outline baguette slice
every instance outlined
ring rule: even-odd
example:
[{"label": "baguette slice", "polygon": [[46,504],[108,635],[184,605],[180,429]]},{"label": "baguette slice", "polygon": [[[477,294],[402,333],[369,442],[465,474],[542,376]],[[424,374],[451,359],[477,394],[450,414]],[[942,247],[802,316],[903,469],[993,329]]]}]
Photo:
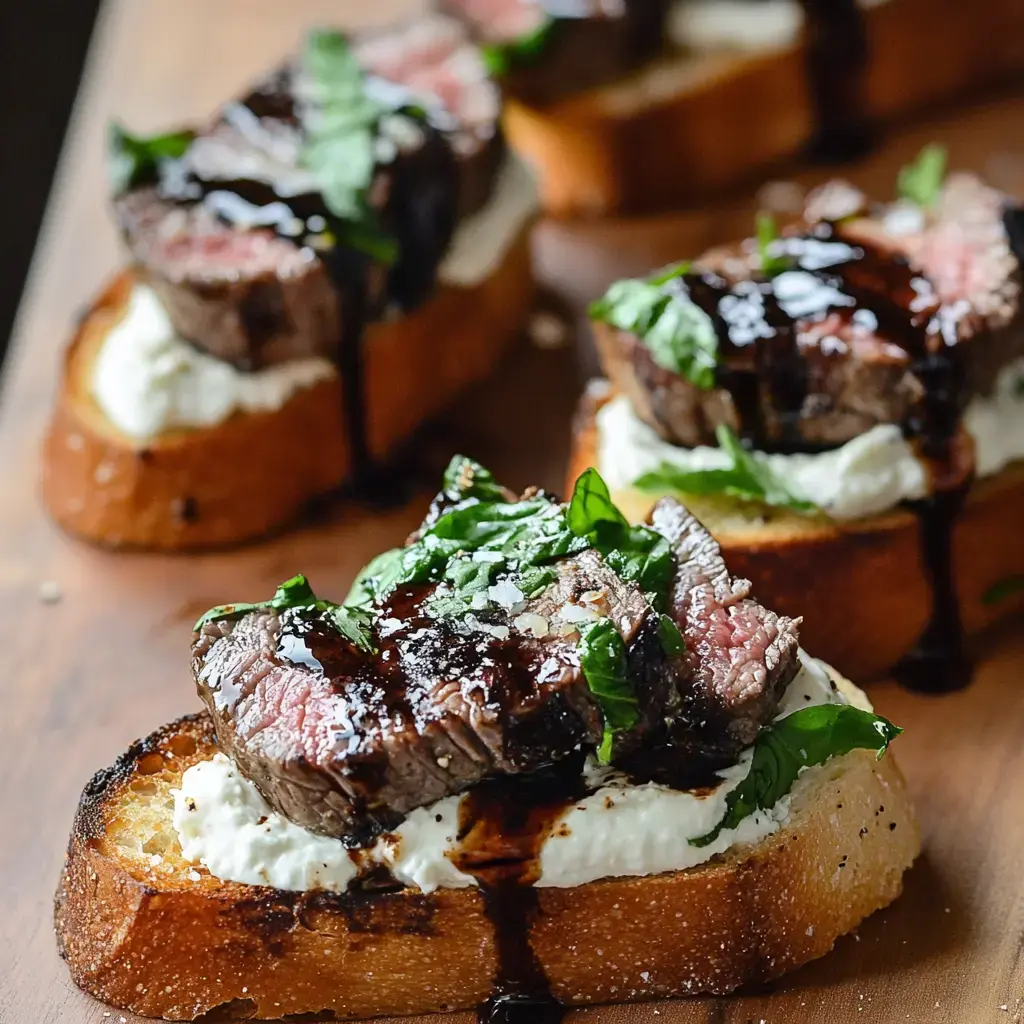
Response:
[{"label": "baguette slice", "polygon": [[[805,517],[785,509],[767,508],[725,497],[686,495],[686,504],[720,542],[724,559],[736,575],[750,580],[759,599],[782,615],[802,616],[801,643],[858,682],[881,677],[911,650],[927,624],[932,593],[920,555],[919,519],[905,508],[849,522]],[[1024,535],[1019,526],[1024,510],[1024,463],[1017,463],[994,476],[974,484],[954,533],[954,569],[962,619],[967,635],[976,635],[1024,608],[1024,587],[1000,597],[993,587],[1024,575]],[[576,418],[567,480],[572,483],[585,468],[597,465],[596,412],[613,394],[597,381],[583,397]],[[643,522],[658,496],[629,489],[613,491],[612,499],[632,522]]]},{"label": "baguette slice", "polygon": [[[506,106],[505,129],[511,145],[537,172],[545,208],[558,215],[604,215],[619,211],[664,208],[746,179],[772,163],[796,153],[809,143],[815,131],[802,44],[759,54],[714,53],[658,62],[619,82],[589,90],[538,109],[510,99]],[[1011,78],[1024,70],[1024,6],[1017,0],[889,0],[864,9],[872,51],[866,84],[866,111],[871,118],[889,122],[946,99]]]},{"label": "baguette slice", "polygon": [[[62,379],[43,454],[42,497],[51,515],[67,531],[104,546],[175,551],[222,547],[257,538],[292,523],[313,499],[339,487],[350,476],[351,460],[339,377],[329,378],[298,392],[276,412],[236,415],[212,428],[172,431],[144,443],[121,433],[104,415],[90,393],[91,369],[108,331],[123,313],[136,274],[129,269],[113,280],[83,320],[66,354]],[[524,228],[493,275],[472,288],[442,286],[432,300],[411,315],[369,326],[365,340],[365,394],[370,448],[375,457],[385,458],[426,420],[440,413],[458,393],[487,376],[518,335],[529,311],[533,293],[528,226]]]},{"label": "baguette slice", "polygon": [[[273,1018],[306,1013],[342,1019],[472,1008],[488,998],[495,971],[495,935],[475,889],[380,893],[297,893],[223,882],[183,860],[172,824],[172,796],[184,769],[216,752],[212,724],[206,714],[180,719],[137,743],[87,785],[79,806],[54,907],[58,943],[78,986],[121,1009],[179,1021],[220,1007],[233,1017]],[[789,820],[775,835],[690,870],[647,877],[606,879],[570,889],[539,889],[540,912],[530,934],[531,943],[558,999],[572,1005],[731,990],[773,978],[829,951],[838,938],[901,893],[903,874],[919,852],[919,835],[903,779],[892,758],[858,750],[803,773],[792,790]],[[868,707],[861,691],[835,677],[853,702]]]}]

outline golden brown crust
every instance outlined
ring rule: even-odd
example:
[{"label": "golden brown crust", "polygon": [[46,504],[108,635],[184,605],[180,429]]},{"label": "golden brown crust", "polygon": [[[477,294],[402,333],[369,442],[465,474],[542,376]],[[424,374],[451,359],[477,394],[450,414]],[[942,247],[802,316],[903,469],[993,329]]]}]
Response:
[{"label": "golden brown crust", "polygon": [[[846,523],[798,516],[789,512],[756,510],[747,519],[736,514],[739,502],[686,497],[686,503],[718,539],[731,572],[752,581],[757,599],[783,615],[802,616],[801,643],[856,682],[876,678],[892,668],[913,646],[927,623],[931,592],[921,559],[918,519],[912,512],[900,508],[888,513]],[[1018,463],[992,478],[975,483],[954,531],[954,562],[961,613],[967,634],[976,635],[1024,607],[1024,594],[1011,595],[994,603],[983,598],[1000,582],[1024,573],[1024,538],[1019,525],[1024,509],[1024,464]],[[611,395],[592,391],[583,398],[575,423],[567,484],[596,462],[596,411]],[[613,492],[612,498],[632,521],[643,521],[657,497],[633,490]]]},{"label": "golden brown crust", "polygon": [[[191,550],[225,546],[253,539],[290,524],[314,498],[337,488],[349,474],[350,456],[339,378],[323,380],[297,393],[276,412],[239,414],[210,429],[168,432],[147,443],[123,435],[110,424],[90,394],[88,384],[98,347],[123,310],[135,276],[128,270],[112,281],[84,320],[66,354],[64,372],[43,455],[42,497],[53,518],[67,531],[105,546],[168,550]],[[526,316],[533,291],[527,228],[523,230],[496,273],[473,288],[442,287],[432,300],[410,316],[369,327],[364,344],[369,445],[375,457],[387,456],[419,425],[442,410],[461,391],[487,374],[514,340]]]},{"label": "golden brown crust", "polygon": [[[813,136],[813,116],[807,93],[802,46],[794,46],[762,56],[715,54],[652,66],[631,79],[574,96],[539,110],[511,100],[506,106],[505,129],[512,146],[537,170],[545,208],[558,215],[605,214],[621,210],[664,207],[749,177],[756,170],[800,150]],[[971,6],[956,0],[891,0],[866,11],[872,55],[867,83],[867,111],[871,117],[889,120],[1021,70],[1021,52],[1016,42],[1024,28],[1024,15],[1017,0],[986,0]]]},{"label": "golden brown crust", "polygon": [[[495,962],[493,931],[476,890],[360,894],[294,893],[221,882],[181,861],[176,839],[157,844],[132,822],[132,806],[147,798],[162,803],[184,769],[215,750],[211,722],[204,714],[177,721],[133,746],[113,767],[98,774],[83,793],[54,906],[58,943],[77,985],[122,1009],[185,1020],[227,1003],[238,1015],[268,1017],[329,1011],[340,1017],[419,1013],[475,1006],[490,994]],[[919,838],[903,780],[892,759],[858,751],[802,775],[791,795],[790,823],[766,840],[692,870],[644,878],[610,879],[571,889],[543,889],[531,941],[558,997],[568,1004],[645,999],[704,991],[721,993],[776,976],[827,952],[839,936],[900,894],[902,875],[919,851]]]}]

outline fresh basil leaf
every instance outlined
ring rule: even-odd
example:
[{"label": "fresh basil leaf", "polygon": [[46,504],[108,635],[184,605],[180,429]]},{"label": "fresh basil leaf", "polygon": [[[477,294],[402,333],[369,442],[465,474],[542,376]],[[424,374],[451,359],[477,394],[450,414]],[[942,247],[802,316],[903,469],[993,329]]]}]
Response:
[{"label": "fresh basil leaf", "polygon": [[946,174],[948,156],[946,148],[940,144],[932,143],[923,148],[913,163],[903,167],[898,174],[897,189],[899,196],[914,203],[923,209],[930,210],[935,204],[940,194]]},{"label": "fresh basil leaf", "polygon": [[686,273],[690,265],[679,262],[647,279],[629,279],[615,282],[602,298],[591,304],[589,312],[592,319],[634,334],[645,344],[657,364],[706,390],[714,387],[718,348],[717,332],[711,317],[691,301],[684,289],[672,286],[672,282]]},{"label": "fresh basil leaf", "polygon": [[755,811],[772,809],[790,790],[802,769],[825,763],[829,758],[847,753],[854,749],[874,749],[879,759],[901,730],[885,719],[849,705],[827,704],[802,709],[765,727],[755,741],[749,775],[727,796],[725,816],[710,833],[690,841],[692,845],[702,847],[711,844],[723,830],[733,828]]},{"label": "fresh basil leaf", "polygon": [[636,582],[660,611],[663,606],[675,567],[674,555],[669,543],[660,533],[645,526],[632,526],[612,501],[607,485],[596,469],[588,468],[577,480],[567,513],[569,528],[576,535],[583,538],[604,556],[610,568],[626,582]]},{"label": "fresh basil leaf", "polygon": [[535,64],[549,45],[557,28],[556,18],[547,18],[532,31],[513,40],[484,44],[480,46],[480,51],[485,67],[492,78],[500,78],[517,69]]},{"label": "fresh basil leaf", "polygon": [[639,721],[638,703],[628,677],[626,648],[623,639],[610,619],[600,619],[581,628],[578,649],[581,667],[589,688],[598,700],[604,719],[604,735],[598,751],[598,759],[607,764],[611,756],[615,733],[631,728]]},{"label": "fresh basil leaf", "polygon": [[770,213],[762,212],[757,215],[756,224],[756,237],[762,272],[767,276],[772,277],[788,269],[792,261],[784,254],[773,253],[774,244],[780,238],[775,219]]},{"label": "fresh basil leaf", "polygon": [[686,470],[668,463],[663,463],[654,470],[644,474],[633,483],[636,488],[643,491],[656,493],[666,491],[695,495],[719,494],[776,507],[783,507],[802,514],[813,514],[819,511],[813,503],[794,494],[770,465],[746,450],[731,429],[723,424],[718,427],[716,432],[720,447],[729,457],[732,464],[728,467],[698,470]]},{"label": "fresh basil leaf", "polygon": [[996,605],[1024,591],[1024,575],[1016,575],[1002,579],[985,591],[982,597],[982,604],[989,606]]},{"label": "fresh basil leaf", "polygon": [[605,535],[613,542],[629,530],[629,522],[612,501],[607,485],[596,469],[592,467],[585,470],[577,479],[567,513],[567,522],[573,533],[582,537]]},{"label": "fresh basil leaf", "polygon": [[659,618],[659,625],[658,629],[660,645],[665,654],[671,657],[675,657],[685,652],[685,641],[677,624],[671,617],[662,613]]},{"label": "fresh basil leaf", "polygon": [[365,199],[376,169],[375,140],[380,118],[386,109],[367,93],[364,73],[344,35],[336,31],[314,30],[307,36],[302,62],[309,83],[310,101],[302,108],[301,117],[306,139],[300,161],[312,172],[327,208],[336,222],[331,224],[331,233],[338,243],[387,264],[395,262],[399,255],[397,241],[383,230],[378,216]]},{"label": "fresh basil leaf", "polygon": [[280,611],[291,609],[311,608],[323,612],[329,612],[332,620],[340,632],[361,650],[368,653],[373,649],[369,615],[364,609],[348,608],[317,598],[305,576],[299,574],[279,585],[272,598],[265,602],[236,604],[215,607],[206,612],[195,624],[194,631],[198,631],[206,623],[240,616],[250,612],[270,609]]},{"label": "fresh basil leaf", "polygon": [[157,180],[160,164],[166,160],[178,159],[184,155],[196,135],[191,129],[145,137],[132,135],[122,125],[111,121],[108,131],[108,174],[112,195],[117,196],[141,184]]},{"label": "fresh basil leaf", "polygon": [[443,477],[442,490],[445,497],[452,502],[458,502],[470,498],[476,498],[482,501],[504,502],[508,499],[504,488],[497,484],[490,472],[480,464],[465,456],[457,455],[451,459]]}]

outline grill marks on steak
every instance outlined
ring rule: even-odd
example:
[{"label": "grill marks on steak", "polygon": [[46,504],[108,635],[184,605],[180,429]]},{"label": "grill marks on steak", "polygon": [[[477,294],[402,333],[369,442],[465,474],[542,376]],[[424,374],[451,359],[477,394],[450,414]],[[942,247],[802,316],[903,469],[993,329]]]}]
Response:
[{"label": "grill marks on steak", "polygon": [[636,585],[623,582],[592,549],[556,564],[556,580],[537,597],[454,618],[430,615],[434,585],[401,588],[390,597],[374,621],[375,654],[360,653],[323,614],[305,610],[259,612],[206,624],[194,643],[193,669],[198,689],[213,715],[220,744],[277,809],[302,826],[363,846],[410,812],[493,776],[534,771],[601,742],[604,721],[599,702],[582,673],[577,646],[580,619],[609,618],[623,638],[640,720],[634,731],[616,736],[615,757],[638,775],[685,786],[713,781],[713,770],[731,762],[773,715],[778,697],[797,669],[797,623],[767,611],[749,598],[749,583],[729,577],[715,541],[680,504],[665,498],[652,521],[678,552],[679,568],[670,596],[670,611],[688,643],[685,655],[669,660],[658,640],[658,617]]},{"label": "grill marks on steak", "polygon": [[[603,327],[598,334],[607,374],[632,401],[637,413],[669,441],[688,446],[714,443],[714,428],[724,422],[763,450],[815,450],[840,445],[880,423],[908,424],[925,414],[930,354],[952,348],[963,378],[950,402],[959,410],[971,395],[990,393],[1000,368],[1024,352],[1024,320],[1020,308],[1020,268],[1004,228],[1005,198],[970,175],[952,175],[930,219],[914,225],[919,212],[897,205],[866,214],[867,200],[856,190],[833,183],[808,197],[806,224],[784,237],[778,248],[791,258],[791,267],[766,281],[752,247],[712,252],[674,284],[713,318],[719,339],[718,387],[707,392],[657,365],[638,338]],[[817,216],[839,217],[841,222],[814,221]]]}]

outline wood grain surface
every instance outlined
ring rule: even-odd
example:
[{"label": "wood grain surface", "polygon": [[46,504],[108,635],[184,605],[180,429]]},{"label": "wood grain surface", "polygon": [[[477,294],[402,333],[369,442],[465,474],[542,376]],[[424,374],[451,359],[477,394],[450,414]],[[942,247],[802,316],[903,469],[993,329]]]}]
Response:
[{"label": "wood grain surface", "polygon": [[[141,733],[198,705],[187,671],[189,628],[196,614],[214,603],[261,594],[295,571],[305,571],[326,594],[339,594],[369,555],[400,540],[417,520],[430,490],[428,480],[458,447],[490,463],[510,484],[559,486],[580,372],[573,351],[524,349],[485,387],[424,435],[406,508],[379,511],[338,503],[302,530],[244,550],[193,558],[118,556],[81,546],[60,535],[42,516],[35,489],[38,452],[63,343],[76,313],[117,265],[118,249],[104,201],[104,122],[114,113],[141,131],[200,116],[295,44],[307,25],[350,17],[383,19],[408,6],[405,0],[119,0],[105,8],[0,397],[0,636],[6,658],[0,723],[0,1022],[102,1024],[122,1017],[74,989],[54,948],[50,904],[73,809],[85,780]],[[937,700],[911,695],[883,683],[873,694],[881,711],[908,728],[895,748],[917,798],[926,852],[908,877],[904,898],[840,943],[835,953],[766,991],[735,998],[602,1008],[570,1015],[586,1024],[905,1021],[977,1024],[1024,1020],[1024,637],[1018,627],[991,640],[971,690]],[[614,275],[691,253],[747,229],[753,203],[747,199],[661,220],[587,226],[543,225],[537,236],[542,276],[579,305]],[[930,137],[950,143],[954,163],[988,171],[1000,184],[1024,194],[1024,100],[1011,97],[966,109],[895,139],[853,175],[886,194],[898,164]]]}]

